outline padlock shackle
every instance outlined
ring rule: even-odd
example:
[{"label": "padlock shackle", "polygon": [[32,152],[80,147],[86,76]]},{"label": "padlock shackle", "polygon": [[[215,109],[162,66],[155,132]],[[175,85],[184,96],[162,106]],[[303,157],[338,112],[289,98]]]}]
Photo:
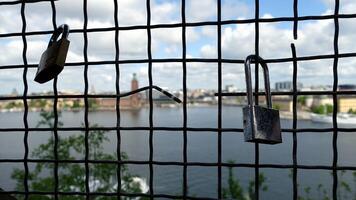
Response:
[{"label": "padlock shackle", "polygon": [[[251,68],[250,66],[252,61],[256,62],[256,55],[249,55],[245,60],[245,64],[244,62],[245,68],[246,88],[248,105],[252,105],[253,103],[252,87],[251,72]],[[265,61],[260,57],[257,58],[257,63],[261,64],[264,74],[264,81],[266,97],[267,105],[268,108],[272,108],[272,105],[270,87],[269,74],[268,67]]]},{"label": "padlock shackle", "polygon": [[62,38],[68,38],[69,32],[69,26],[67,24],[63,24],[58,27],[57,28],[53,33],[50,39],[48,46],[49,47],[55,42],[56,42],[60,34],[61,35],[62,33]]}]

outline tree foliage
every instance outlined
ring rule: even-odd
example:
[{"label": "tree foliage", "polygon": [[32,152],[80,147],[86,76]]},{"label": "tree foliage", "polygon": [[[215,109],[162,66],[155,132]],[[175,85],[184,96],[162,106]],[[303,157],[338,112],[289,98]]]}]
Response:
[{"label": "tree foliage", "polygon": [[324,104],[326,105],[322,105],[316,106],[312,108],[312,112],[318,114],[329,114],[333,113],[333,106],[329,104]]},{"label": "tree foliage", "polygon": [[306,101],[307,97],[305,96],[298,96],[297,101],[300,105],[305,106],[306,105]]},{"label": "tree foliage", "polygon": [[[232,167],[229,167],[228,176],[228,186],[224,188],[223,187],[222,193],[223,191],[223,198],[226,199],[248,200],[255,200],[256,198],[256,194],[254,188],[255,184],[255,180],[251,180],[248,185],[247,192],[244,189],[241,185],[239,181],[235,176]],[[263,173],[259,173],[259,182],[258,184],[262,191],[266,191],[268,190],[268,186],[266,184],[266,180],[267,180]],[[233,161],[229,161],[229,163],[234,163]]]},{"label": "tree foliage", "polygon": [[[117,192],[117,185],[116,174],[118,169],[116,163],[96,163],[94,164],[89,164],[89,186],[91,192]],[[60,162],[58,165],[58,188],[60,192],[85,192],[86,169],[84,163],[66,163]],[[55,182],[54,176],[55,166],[54,162],[41,162],[35,164],[34,169],[30,169],[28,176],[29,186],[29,191],[54,192]],[[58,142],[57,151],[59,160],[84,160],[86,151],[85,145],[86,133],[77,133],[66,137],[58,135]],[[110,141],[102,129],[88,132],[89,160],[110,160],[114,161],[117,160],[116,154],[105,153],[103,147],[103,143]],[[131,174],[125,165],[121,165],[121,182],[122,186],[121,191],[127,193],[142,193],[140,183],[135,180],[135,176]],[[42,144],[35,148],[31,155],[37,159],[46,160],[55,160],[54,153],[54,138],[53,136],[48,139],[47,143]],[[24,191],[25,170],[15,169],[12,174],[12,178],[17,181],[16,190]],[[36,126],[54,127],[53,120],[54,116],[53,112],[40,112],[41,119]],[[54,198],[48,195],[30,195],[30,200],[49,200]],[[78,196],[62,195],[60,199],[68,200],[81,199],[85,199],[85,196]],[[92,196],[91,199],[99,200],[110,199],[118,199],[114,197]],[[120,159],[127,159],[127,155],[123,152]],[[58,126],[64,125],[59,121]],[[96,124],[90,127],[98,127]]]}]

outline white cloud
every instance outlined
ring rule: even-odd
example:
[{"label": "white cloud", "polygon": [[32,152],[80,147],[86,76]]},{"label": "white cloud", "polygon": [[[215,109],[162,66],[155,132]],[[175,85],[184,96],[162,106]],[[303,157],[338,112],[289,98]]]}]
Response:
[{"label": "white cloud", "polygon": [[154,29],[150,32],[152,32],[152,38],[156,40],[156,41],[174,44],[180,44],[182,40],[182,33],[181,28],[172,28],[168,29]]},{"label": "white cloud", "polygon": [[253,17],[253,12],[250,12],[253,8],[245,3],[245,2],[237,0],[225,0],[222,5],[222,20],[235,19],[242,18]]},{"label": "white cloud", "polygon": [[18,6],[0,6],[0,20],[1,18],[0,25],[1,23],[0,29],[0,33],[19,32],[21,32],[20,31],[22,27],[20,11],[20,7]]},{"label": "white cloud", "polygon": [[202,21],[211,20],[215,18],[216,20],[216,16],[217,6],[216,0],[203,0],[205,1],[197,0],[192,0],[187,2],[187,6],[186,10],[187,14],[187,21],[194,21],[194,22],[198,21]]},{"label": "white cloud", "polygon": [[160,3],[153,1],[151,3],[151,8],[152,16],[151,21],[152,19],[152,24],[169,23],[175,23],[180,22],[181,18],[180,14],[181,6],[178,2],[173,1],[169,1]]},{"label": "white cloud", "polygon": [[[245,24],[241,25],[236,25],[227,27],[223,29],[222,36],[222,49],[224,58],[237,59],[244,59],[247,55],[254,54],[255,43],[254,45],[255,37],[255,30],[254,24],[250,24],[246,25]],[[288,57],[290,54],[289,46],[292,41],[292,34],[291,30],[287,30],[279,28],[275,25],[271,24],[260,24],[260,55],[267,58]],[[212,47],[211,50],[215,50]]]},{"label": "white cloud", "polygon": [[3,65],[16,64],[23,63],[22,60],[22,53],[23,45],[22,40],[16,39],[9,40],[9,41],[1,43],[2,48],[0,48],[0,64]]},{"label": "white cloud", "polygon": [[[295,42],[298,56],[307,56],[333,53],[334,20],[327,20],[299,22],[298,40],[294,42],[291,23],[260,23],[260,55],[265,58],[284,58],[291,57],[290,43]],[[223,25],[222,34],[222,52],[223,58],[234,59],[244,59],[247,55],[255,53],[254,46],[255,25],[251,24]],[[197,56],[205,58],[217,58],[217,30],[215,26],[204,26],[202,27],[187,27],[187,44],[188,58],[192,58]],[[171,29],[152,29],[152,49],[154,58],[176,57],[180,58],[182,51],[182,38],[181,27]],[[143,30],[120,31],[120,59],[147,59],[147,31]],[[110,32],[88,33],[88,53],[90,61],[113,60],[115,55],[114,31]],[[146,0],[119,0],[119,26],[146,25]],[[197,87],[216,88],[217,64],[193,63],[187,63],[189,87]],[[88,2],[89,27],[114,27],[114,5],[112,0],[92,0]],[[83,6],[81,1],[63,0],[56,2],[57,14],[57,24],[66,23],[73,29],[83,28]],[[38,3],[26,5],[26,17],[28,24],[27,30],[52,30],[50,3]],[[179,1],[159,1],[155,0],[151,2],[152,14],[152,24],[161,23],[176,23],[181,21],[180,11],[181,7]],[[331,75],[332,59],[327,60],[298,62],[298,76],[311,84],[316,76],[318,81],[326,77],[329,82]],[[182,72],[182,67],[180,63],[155,63],[154,71],[156,82],[171,88],[181,88]],[[0,38],[0,65],[22,64],[22,37]],[[211,20],[216,20],[216,0],[208,0],[204,1],[192,0],[187,2],[187,22]],[[21,32],[22,24],[19,15],[19,6],[0,6],[0,33]],[[356,19],[340,19],[340,29],[339,46],[340,52],[356,52],[356,47],[353,43],[356,39]],[[243,1],[224,0],[222,6],[222,20],[251,17],[253,7]],[[99,75],[90,82],[97,84],[96,91],[107,91],[114,88],[115,83],[115,71],[113,66],[108,67],[102,66],[90,66],[91,72]],[[48,42],[48,36],[29,36],[27,56],[30,63],[37,63]],[[121,83],[127,88],[132,72],[137,72],[141,85],[147,84],[147,64],[137,64],[133,65],[123,65]],[[224,64],[224,84],[239,84],[238,87],[244,88],[243,65]],[[71,41],[67,62],[74,62],[83,61],[83,33],[72,33],[69,37]],[[271,64],[271,82],[291,79],[292,63],[282,63],[280,64]],[[61,81],[61,88],[81,87],[83,80],[72,81],[83,74],[81,67],[75,69],[68,67],[63,73],[64,77]],[[351,77],[356,74],[355,66],[356,62],[352,57],[348,59],[340,59],[339,77]],[[356,9],[356,3],[351,0],[342,0],[340,13],[353,13]],[[333,14],[333,0],[323,0],[328,9],[322,14]],[[1,72],[1,81],[12,76]],[[263,17],[274,17],[270,14],[263,13]],[[32,77],[36,70],[29,72]],[[349,78],[344,80],[353,81]]]},{"label": "white cloud", "polygon": [[200,52],[203,57],[210,58],[216,58],[217,56],[217,50],[214,46],[210,45],[205,45],[201,48]]},{"label": "white cloud", "polygon": [[217,35],[217,28],[214,26],[205,26],[201,28],[202,30],[201,29],[202,36],[209,37],[216,37]]},{"label": "white cloud", "polygon": [[[187,13],[187,21],[191,22],[206,21],[208,20],[213,21],[217,20],[217,0],[203,0],[205,1],[197,0],[191,0],[187,1],[187,5],[186,9]],[[251,11],[250,13],[251,8],[245,2],[238,0],[223,0],[221,9],[222,13],[222,20],[228,20],[242,18],[251,17]]]},{"label": "white cloud", "polygon": [[186,38],[187,42],[194,42],[198,40],[201,36],[196,30],[191,28],[187,28],[186,31]]}]

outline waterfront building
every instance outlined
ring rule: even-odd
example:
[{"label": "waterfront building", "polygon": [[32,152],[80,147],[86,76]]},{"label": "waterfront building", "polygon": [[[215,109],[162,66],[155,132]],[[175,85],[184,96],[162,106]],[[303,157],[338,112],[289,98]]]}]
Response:
[{"label": "waterfront building", "polygon": [[[142,104],[141,98],[141,94],[137,93],[134,94],[127,97],[121,98],[120,101],[116,102],[116,98],[102,98],[98,99],[99,108],[106,110],[112,110],[116,108],[117,103],[120,103],[120,109],[137,109],[141,108]],[[135,72],[131,81],[131,91],[136,90],[139,88],[139,83],[137,79]]]},{"label": "waterfront building", "polygon": [[[291,81],[284,81],[282,82],[276,82],[275,85],[275,90],[278,91],[292,91],[293,89],[293,82]],[[297,84],[297,88],[299,91],[302,87],[303,89],[303,84],[299,82]]]},{"label": "waterfront building", "polygon": [[272,100],[273,104],[273,106],[274,108],[279,110],[284,111],[292,112],[293,110],[293,101],[292,97],[288,96],[284,97],[280,97],[274,96]]},{"label": "waterfront building", "polygon": [[339,96],[338,99],[338,112],[346,113],[350,111],[350,110],[355,111],[356,111],[356,96]]},{"label": "waterfront building", "polygon": [[328,105],[333,105],[333,100],[332,96],[326,95],[322,95],[316,96],[317,95],[313,96],[313,99],[311,107],[317,107],[321,105],[325,105],[330,104]]}]

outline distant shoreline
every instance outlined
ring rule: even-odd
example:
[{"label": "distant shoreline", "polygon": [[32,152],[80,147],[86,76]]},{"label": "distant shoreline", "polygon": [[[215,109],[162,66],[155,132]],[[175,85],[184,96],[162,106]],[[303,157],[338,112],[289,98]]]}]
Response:
[{"label": "distant shoreline", "polygon": [[[302,111],[297,111],[297,119],[302,120],[310,120],[311,118],[311,116],[312,112]],[[293,117],[293,112],[284,111],[280,111],[280,118],[283,119],[291,119],[292,121]]]},{"label": "distant shoreline", "polygon": [[[311,118],[311,112],[303,111],[298,111],[297,114],[298,119],[305,120],[310,120]],[[293,114],[292,112],[284,111],[280,111],[280,118],[283,119],[293,119]],[[0,113],[4,113],[23,112],[24,110],[25,109],[16,108],[13,108],[9,109],[0,109]],[[89,109],[89,112],[112,111],[112,112],[116,111],[116,108],[96,108],[94,109]],[[213,107],[217,105],[205,104],[187,104],[188,107],[197,107],[195,108],[204,107]],[[120,110],[125,111],[138,111],[142,108],[148,108],[148,106],[144,106],[140,108],[135,108],[121,107]],[[57,111],[76,112],[83,111],[86,109],[84,108],[78,108],[74,109],[70,108],[72,109],[60,109]],[[29,111],[32,112],[48,111],[52,111],[52,109],[48,109],[48,108],[44,109],[34,108],[29,108]],[[182,107],[179,105],[172,104],[169,106],[154,106],[157,107],[171,109]],[[231,105],[222,105],[225,107],[231,107]],[[235,107],[244,107],[242,106],[232,106]]]}]

